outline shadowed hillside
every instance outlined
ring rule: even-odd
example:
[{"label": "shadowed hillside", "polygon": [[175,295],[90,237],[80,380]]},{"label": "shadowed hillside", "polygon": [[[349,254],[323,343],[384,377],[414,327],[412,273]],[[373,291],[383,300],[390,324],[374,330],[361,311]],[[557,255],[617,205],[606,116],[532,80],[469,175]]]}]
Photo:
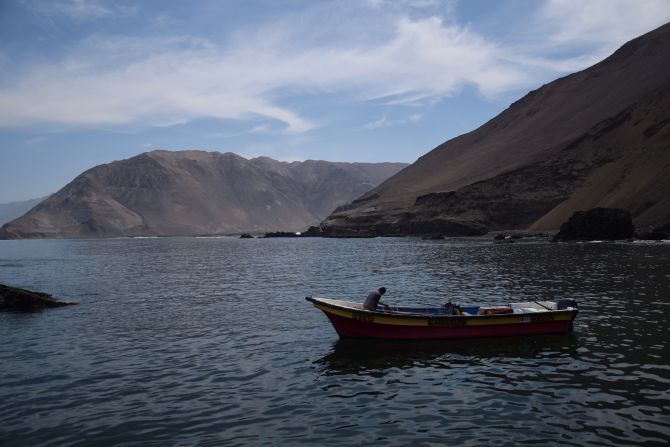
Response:
[{"label": "shadowed hillside", "polygon": [[342,231],[371,231],[377,234],[402,233],[434,233],[471,234],[493,229],[555,229],[575,211],[599,206],[622,208],[631,212],[638,226],[656,225],[670,221],[670,54],[670,24],[627,43],[607,59],[585,70],[554,81],[528,94],[478,129],[448,141],[428,153],[407,168],[350,204],[340,208],[321,224],[332,234]]}]

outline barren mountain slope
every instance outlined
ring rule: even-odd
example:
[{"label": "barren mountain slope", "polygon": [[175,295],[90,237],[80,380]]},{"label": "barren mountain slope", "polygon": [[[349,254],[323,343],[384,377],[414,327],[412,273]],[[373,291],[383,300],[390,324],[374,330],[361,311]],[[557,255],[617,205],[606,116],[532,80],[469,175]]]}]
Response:
[{"label": "barren mountain slope", "polygon": [[[611,203],[630,204],[635,201],[654,202],[644,195],[651,192],[638,187],[639,181],[646,181],[645,169],[632,166],[655,157],[659,167],[667,162],[667,137],[663,130],[668,118],[665,97],[670,76],[670,25],[666,25],[626,44],[608,58],[588,69],[554,81],[530,93],[478,129],[448,141],[422,157],[413,164],[352,203],[341,208],[322,223],[323,227],[349,229],[375,228],[383,233],[412,231],[437,226],[453,218],[500,227],[525,228],[538,219],[537,228],[554,228],[557,221],[581,206]],[[611,194],[601,197],[594,192],[602,184],[603,177],[623,175],[625,170],[626,181],[615,179],[611,181],[619,185],[621,200],[614,200]],[[560,159],[566,162],[571,157],[587,165],[567,175],[573,179],[565,179]],[[647,135],[641,124],[634,126],[621,116],[639,114],[636,119],[657,127],[653,136]],[[570,198],[578,185],[587,188],[591,193],[584,190],[544,219],[543,215]],[[608,169],[602,170],[596,165],[606,161],[599,153],[612,145]],[[651,218],[651,212],[636,215],[645,224],[670,216]],[[533,194],[548,196],[534,204],[518,194]],[[617,143],[619,137],[624,137],[637,147]],[[622,161],[614,167],[615,157],[622,157],[627,161]],[[610,134],[611,144],[603,137]],[[601,136],[592,139],[594,131]]]},{"label": "barren mountain slope", "polygon": [[664,224],[670,217],[670,124],[670,82],[666,88],[650,92],[641,101],[600,123],[547,158],[451,192],[427,194],[418,198],[413,208],[413,214],[425,217],[439,216],[474,220],[495,229],[507,229],[524,228],[532,224],[532,229],[541,230],[556,229],[576,211],[599,207],[611,207],[629,210],[640,227]]},{"label": "barren mountain slope", "polygon": [[285,163],[263,158],[249,160],[231,153],[188,151],[177,152],[155,151],[124,160],[92,168],[25,215],[5,225],[0,232],[0,237],[11,238],[47,237],[52,238],[163,235],[225,234],[246,231],[300,230],[322,219],[337,206],[361,194],[402,168],[404,164],[385,163],[373,164],[352,164],[317,161]]}]

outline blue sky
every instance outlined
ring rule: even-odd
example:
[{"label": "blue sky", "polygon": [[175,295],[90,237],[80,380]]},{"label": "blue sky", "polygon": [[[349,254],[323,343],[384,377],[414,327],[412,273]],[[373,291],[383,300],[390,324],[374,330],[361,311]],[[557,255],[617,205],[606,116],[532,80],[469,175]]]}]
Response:
[{"label": "blue sky", "polygon": [[311,159],[369,162],[392,161],[411,162],[444,141],[480,126],[527,92],[560,76],[591,66],[629,40],[670,21],[670,0],[523,0],[513,1],[473,0],[211,1],[1,0],[0,5],[0,203],[52,194],[87,168],[154,149],[230,151],[249,158],[261,155],[288,161]]}]

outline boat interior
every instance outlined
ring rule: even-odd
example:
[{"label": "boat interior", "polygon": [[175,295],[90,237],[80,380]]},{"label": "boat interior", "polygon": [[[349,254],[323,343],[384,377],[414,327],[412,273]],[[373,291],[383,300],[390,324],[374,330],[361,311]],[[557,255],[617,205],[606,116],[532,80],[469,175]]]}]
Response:
[{"label": "boat interior", "polygon": [[[522,302],[487,306],[459,305],[455,305],[456,312],[450,311],[444,306],[421,307],[391,306],[387,308],[379,306],[377,312],[386,312],[396,314],[429,315],[461,315],[465,316],[507,314],[527,314],[558,310],[557,303],[550,301],[541,301]],[[364,311],[362,303],[338,300],[319,298],[320,301],[330,304],[354,309]]]}]

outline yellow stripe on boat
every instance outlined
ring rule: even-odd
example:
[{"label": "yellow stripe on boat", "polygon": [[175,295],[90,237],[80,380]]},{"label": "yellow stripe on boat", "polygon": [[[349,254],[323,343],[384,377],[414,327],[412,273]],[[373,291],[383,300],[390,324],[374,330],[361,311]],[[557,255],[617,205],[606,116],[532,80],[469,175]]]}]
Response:
[{"label": "yellow stripe on boat", "polygon": [[552,311],[523,314],[475,316],[444,316],[440,315],[426,316],[414,314],[410,317],[397,313],[386,315],[382,312],[375,312],[362,309],[358,310],[338,307],[343,305],[349,307],[354,303],[338,302],[338,300],[329,300],[328,304],[318,301],[313,303],[315,307],[325,312],[343,317],[371,323],[405,326],[424,326],[437,327],[470,326],[527,323],[554,321],[568,321],[572,319],[570,311]]}]

